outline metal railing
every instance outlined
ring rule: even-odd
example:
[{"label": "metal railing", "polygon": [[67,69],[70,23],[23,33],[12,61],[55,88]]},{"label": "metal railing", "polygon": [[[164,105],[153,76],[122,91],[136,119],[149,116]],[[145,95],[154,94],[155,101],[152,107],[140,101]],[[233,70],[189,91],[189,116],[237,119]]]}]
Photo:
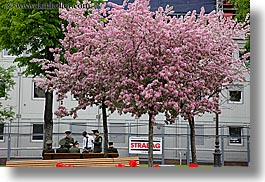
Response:
[{"label": "metal railing", "polygon": [[[37,141],[32,140],[33,135],[36,136],[32,129],[33,123],[29,122],[25,122],[15,123],[4,123],[4,132],[0,141],[0,158],[6,158],[8,160],[15,158],[41,158],[43,140]],[[190,139],[189,132],[190,128],[187,124],[179,123],[168,125],[162,123],[154,125],[154,137],[161,137],[163,142],[161,155],[153,155],[163,165],[167,159],[178,161],[181,164],[185,163],[189,164],[191,160]],[[241,129],[242,133],[239,139],[240,143],[231,143],[231,137],[229,134],[229,126],[236,124],[227,123],[221,123],[219,127],[220,135],[221,162],[223,166],[226,161],[233,161],[250,163],[250,128],[248,124],[244,123],[236,123]],[[128,142],[130,136],[148,136],[148,123],[144,121],[139,122],[119,123],[109,123],[109,136],[110,140],[114,141],[116,147],[122,155],[131,156],[128,149],[129,145]],[[203,125],[201,121],[200,124],[195,127],[196,135],[196,144],[197,158],[198,162],[212,162],[213,158],[215,135],[215,128],[214,123]],[[95,128],[99,128],[103,132],[102,126],[99,126],[98,123],[82,122],[77,123],[73,122],[54,122],[54,130],[53,135],[54,143],[53,147],[58,148],[58,140],[64,136],[64,132],[67,128],[72,130],[72,136],[81,143],[83,129],[88,131]],[[147,155],[139,154],[141,160],[146,160]]]}]

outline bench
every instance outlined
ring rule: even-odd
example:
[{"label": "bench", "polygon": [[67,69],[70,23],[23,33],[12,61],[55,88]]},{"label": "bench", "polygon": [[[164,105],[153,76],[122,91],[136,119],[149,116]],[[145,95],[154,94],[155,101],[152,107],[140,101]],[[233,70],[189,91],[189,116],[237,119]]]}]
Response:
[{"label": "bench", "polygon": [[7,161],[6,163],[6,167],[51,167],[55,167],[58,162],[62,163],[66,165],[74,165],[74,167],[115,167],[119,164],[122,164],[126,166],[124,167],[130,167],[129,162],[131,160],[135,160],[137,163],[137,168],[139,165],[139,157],[137,156],[135,157],[128,157],[108,158],[97,158],[77,159],[64,159],[44,160],[33,160],[13,161]]},{"label": "bench", "polygon": [[[43,159],[45,160],[62,159],[78,159],[95,158],[104,158],[104,153],[44,153]],[[109,153],[108,156],[108,158],[114,158],[118,157],[118,154],[116,153]]]}]

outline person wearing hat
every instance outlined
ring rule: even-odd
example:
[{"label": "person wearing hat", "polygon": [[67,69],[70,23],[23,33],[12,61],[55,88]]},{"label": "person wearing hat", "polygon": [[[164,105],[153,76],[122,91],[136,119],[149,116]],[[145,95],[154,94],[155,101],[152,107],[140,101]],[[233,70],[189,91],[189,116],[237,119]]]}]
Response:
[{"label": "person wearing hat", "polygon": [[74,144],[74,139],[71,135],[71,131],[67,130],[66,132],[65,130],[66,137],[62,138],[59,142],[59,145],[63,147],[68,149],[69,150]]},{"label": "person wearing hat", "polygon": [[113,153],[117,154],[117,158],[119,155],[117,148],[116,149],[113,145],[113,142],[109,142],[108,144],[109,146],[107,150],[107,152],[108,154]]},{"label": "person wearing hat", "polygon": [[92,130],[94,135],[95,135],[94,142],[93,141],[94,147],[94,151],[95,153],[99,153],[102,152],[102,136],[100,136],[100,134],[98,130]]},{"label": "person wearing hat", "polygon": [[73,146],[73,148],[72,146],[69,150],[70,153],[80,153],[79,142],[77,141],[76,140]]},{"label": "person wearing hat", "polygon": [[61,146],[56,150],[56,153],[69,153],[69,149],[63,146],[64,145],[59,145]]},{"label": "person wearing hat", "polygon": [[55,153],[54,149],[52,147],[52,140],[47,140],[45,143],[45,147],[42,152],[42,156],[44,157],[44,153]]}]

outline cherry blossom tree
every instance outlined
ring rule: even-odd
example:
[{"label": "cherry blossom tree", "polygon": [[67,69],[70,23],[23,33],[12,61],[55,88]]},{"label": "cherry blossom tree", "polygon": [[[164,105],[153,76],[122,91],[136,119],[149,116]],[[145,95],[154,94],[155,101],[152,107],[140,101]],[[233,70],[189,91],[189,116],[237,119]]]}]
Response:
[{"label": "cherry blossom tree", "polygon": [[239,49],[233,40],[234,36],[244,39],[249,30],[247,23],[238,23],[234,20],[225,18],[221,12],[217,13],[213,12],[209,14],[205,14],[204,9],[197,15],[195,11],[187,13],[184,17],[178,18],[170,16],[171,7],[167,7],[164,11],[161,7],[155,12],[149,12],[149,1],[136,1],[132,4],[128,4],[128,8],[112,5],[116,8],[109,12],[111,19],[108,24],[111,29],[111,36],[115,36],[112,42],[111,51],[117,57],[113,61],[117,81],[115,85],[119,94],[118,99],[113,99],[113,103],[117,102],[117,108],[120,113],[131,113],[139,117],[144,114],[149,114],[149,166],[152,166],[152,157],[153,125],[155,121],[155,116],[159,113],[165,113],[166,122],[173,123],[179,114],[190,123],[191,135],[192,162],[196,163],[195,131],[194,126],[194,117],[198,115],[202,115],[206,112],[220,113],[218,97],[223,85],[238,81],[243,81],[245,71],[244,61],[247,55],[240,59],[233,59],[232,53]]},{"label": "cherry blossom tree", "polygon": [[[66,37],[61,41],[64,50],[54,49],[55,62],[44,61],[43,68],[49,76],[41,85],[53,85],[52,90],[56,90],[58,100],[64,100],[68,92],[77,96],[78,104],[75,108],[68,109],[63,106],[58,107],[57,115],[63,116],[72,115],[77,118],[77,111],[97,103],[101,103],[103,108],[109,108],[112,112],[116,110],[121,114],[129,113],[133,116],[141,116],[145,114],[149,115],[149,125],[148,134],[149,138],[148,159],[148,166],[153,166],[153,126],[155,122],[155,117],[160,113],[164,113],[166,123],[173,123],[178,115],[189,121],[191,133],[192,162],[196,163],[196,154],[194,124],[194,117],[208,112],[220,113],[218,96],[223,86],[232,82],[244,80],[244,59],[247,55],[240,59],[233,59],[232,54],[238,47],[233,40],[234,36],[244,38],[249,31],[249,26],[224,17],[221,12],[205,14],[204,9],[198,14],[194,11],[180,18],[171,15],[172,7],[160,8],[155,12],[150,12],[149,0],[136,0],[132,3],[125,2],[121,5],[110,3],[102,5],[101,8],[61,10],[61,18],[67,21],[68,25],[64,28]],[[60,62],[62,58],[66,59],[64,63]],[[47,71],[52,67],[54,71]]]}]

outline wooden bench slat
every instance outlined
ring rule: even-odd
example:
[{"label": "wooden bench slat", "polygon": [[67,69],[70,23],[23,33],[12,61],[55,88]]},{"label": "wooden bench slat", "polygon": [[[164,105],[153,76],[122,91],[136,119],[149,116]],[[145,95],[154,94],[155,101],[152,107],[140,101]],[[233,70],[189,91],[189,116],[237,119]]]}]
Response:
[{"label": "wooden bench slat", "polygon": [[7,161],[6,164],[7,167],[56,167],[57,162],[60,162],[66,165],[74,165],[74,167],[114,167],[118,164],[123,164],[127,167],[129,167],[129,161],[132,160],[136,160],[137,162],[137,166],[139,166],[139,157],[125,157],[121,158],[97,158],[77,159],[65,159],[45,160],[35,160],[15,161]]}]

